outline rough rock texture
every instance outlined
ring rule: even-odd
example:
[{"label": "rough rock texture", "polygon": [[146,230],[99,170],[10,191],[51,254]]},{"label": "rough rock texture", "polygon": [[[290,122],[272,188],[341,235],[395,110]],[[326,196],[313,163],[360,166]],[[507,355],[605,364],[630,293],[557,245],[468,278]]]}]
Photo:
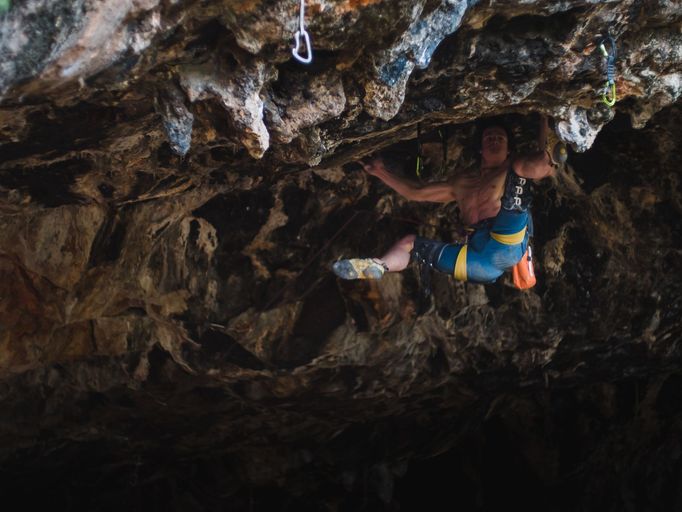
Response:
[{"label": "rough rock texture", "polygon": [[[443,498],[465,509],[497,509],[515,502],[545,510],[674,510],[682,507],[682,409],[680,355],[682,190],[679,163],[682,80],[682,7],[675,1],[594,1],[316,0],[307,2],[307,24],[315,48],[313,65],[301,66],[289,57],[298,18],[298,3],[269,0],[209,2],[83,0],[70,2],[24,0],[0,15],[0,409],[0,496],[98,510],[129,508],[193,510],[218,509],[423,509],[430,499]],[[519,294],[505,278],[490,286],[463,284],[437,274],[432,301],[421,301],[414,270],[373,283],[336,282],[329,264],[341,256],[379,253],[398,237],[410,232],[451,240],[459,228],[456,205],[408,204],[350,163],[380,148],[397,160],[410,160],[410,142],[420,125],[427,164],[425,180],[447,177],[473,162],[474,120],[501,113],[515,129],[519,151],[532,150],[538,112],[553,116],[559,135],[572,145],[569,168],[538,190],[535,212],[539,286]],[[612,110],[599,102],[605,65],[596,45],[608,29],[618,42],[617,105]],[[436,127],[448,141],[444,163]]]}]

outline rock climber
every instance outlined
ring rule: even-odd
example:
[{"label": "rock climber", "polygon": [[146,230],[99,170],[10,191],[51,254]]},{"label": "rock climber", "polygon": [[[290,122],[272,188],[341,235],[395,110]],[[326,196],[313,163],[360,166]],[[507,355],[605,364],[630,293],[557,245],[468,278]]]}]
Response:
[{"label": "rock climber", "polygon": [[481,126],[480,153],[480,165],[457,175],[452,180],[421,184],[389,172],[380,157],[362,163],[364,170],[377,178],[408,200],[447,203],[457,201],[461,214],[461,220],[470,228],[467,243],[448,243],[427,239],[411,234],[399,240],[381,258],[366,258],[344,259],[333,263],[333,272],[342,279],[380,279],[386,272],[402,272],[412,260],[453,276],[458,280],[479,283],[491,283],[519,262],[526,251],[529,235],[531,192],[531,180],[539,180],[552,174],[555,167],[565,160],[566,150],[553,131],[549,129],[547,116],[540,116],[538,141],[541,151],[524,156],[514,155],[510,148],[510,133],[502,123],[494,121]]}]

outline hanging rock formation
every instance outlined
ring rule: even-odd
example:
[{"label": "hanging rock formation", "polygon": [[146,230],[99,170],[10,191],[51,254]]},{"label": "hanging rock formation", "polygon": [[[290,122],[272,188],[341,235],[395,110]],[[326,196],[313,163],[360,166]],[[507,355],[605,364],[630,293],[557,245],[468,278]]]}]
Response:
[{"label": "hanging rock formation", "polygon": [[[464,508],[498,508],[491,487],[534,508],[569,510],[675,509],[681,505],[680,480],[682,260],[680,256],[682,197],[678,152],[682,144],[682,5],[672,0],[611,1],[307,0],[305,24],[312,38],[313,64],[304,67],[290,57],[300,4],[275,0],[176,1],[172,0],[24,0],[0,14],[0,409],[0,489],[33,502],[73,501],[92,511],[135,506],[200,510],[222,507],[269,510],[281,506],[335,510],[424,507],[409,491],[442,482],[429,496],[453,489]],[[460,227],[456,205],[409,204],[363,173],[352,163],[376,151],[403,158],[418,129],[425,135],[426,179],[444,179],[476,160],[471,146],[476,119],[502,114],[514,128],[520,152],[533,149],[538,113],[553,117],[557,132],[572,148],[568,167],[549,183],[539,184],[535,210],[539,286],[526,293],[514,291],[506,277],[491,286],[464,284],[436,274],[430,302],[421,301],[415,270],[374,282],[337,282],[328,268],[340,256],[377,254],[407,232],[450,241]],[[610,109],[599,100],[606,73],[599,44],[608,31],[617,41],[616,106]],[[452,474],[455,483],[426,475]],[[438,130],[447,142],[443,159]]]}]

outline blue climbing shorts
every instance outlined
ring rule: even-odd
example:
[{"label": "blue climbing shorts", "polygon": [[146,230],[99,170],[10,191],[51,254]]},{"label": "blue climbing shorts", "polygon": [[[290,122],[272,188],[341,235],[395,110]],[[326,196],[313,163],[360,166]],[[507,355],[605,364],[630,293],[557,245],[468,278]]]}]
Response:
[{"label": "blue climbing shorts", "polygon": [[456,279],[478,283],[489,283],[494,281],[506,271],[512,268],[522,257],[527,248],[529,235],[528,231],[529,217],[529,212],[512,211],[501,209],[497,216],[474,227],[474,230],[465,244],[448,244],[444,246],[435,262],[434,267],[440,271],[453,274]]}]

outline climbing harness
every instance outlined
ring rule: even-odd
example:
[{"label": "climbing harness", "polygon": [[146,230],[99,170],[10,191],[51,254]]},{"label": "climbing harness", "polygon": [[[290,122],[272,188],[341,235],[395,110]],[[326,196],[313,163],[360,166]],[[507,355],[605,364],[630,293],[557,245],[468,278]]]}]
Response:
[{"label": "climbing harness", "polygon": [[[616,102],[615,66],[616,58],[617,54],[615,41],[609,32],[606,37],[603,38],[599,45],[599,48],[602,54],[606,59],[606,75],[607,79],[603,90],[601,96],[603,103],[610,107],[614,106]],[[605,45],[607,41],[610,43],[611,51],[608,51]]]},{"label": "climbing harness", "polygon": [[[292,53],[295,59],[302,63],[307,64],[312,63],[312,50],[309,35],[305,28],[304,22],[305,10],[305,0],[300,0],[300,6],[299,29],[295,34],[294,42],[296,46],[292,49]],[[305,56],[300,54],[302,43],[305,47]]]}]

